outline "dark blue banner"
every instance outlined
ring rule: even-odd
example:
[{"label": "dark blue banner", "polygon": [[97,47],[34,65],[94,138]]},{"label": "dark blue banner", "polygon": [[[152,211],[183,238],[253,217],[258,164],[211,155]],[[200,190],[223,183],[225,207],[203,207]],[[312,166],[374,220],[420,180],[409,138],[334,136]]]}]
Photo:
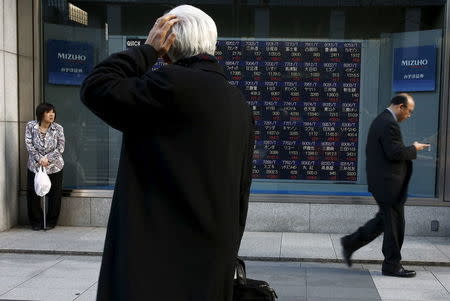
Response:
[{"label": "dark blue banner", "polygon": [[48,81],[50,84],[71,85],[80,85],[84,79],[93,68],[93,48],[90,44],[81,42],[75,42],[59,40],[48,40],[47,45],[47,51]]},{"label": "dark blue banner", "polygon": [[393,91],[398,92],[427,91],[434,91],[436,86],[436,46],[432,45],[428,46],[424,46],[401,48],[395,48],[394,51],[393,86]]}]

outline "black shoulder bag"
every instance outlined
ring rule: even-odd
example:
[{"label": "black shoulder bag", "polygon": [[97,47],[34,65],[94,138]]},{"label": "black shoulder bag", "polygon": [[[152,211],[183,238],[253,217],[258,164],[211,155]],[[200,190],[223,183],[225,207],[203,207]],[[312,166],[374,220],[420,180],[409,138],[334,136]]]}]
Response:
[{"label": "black shoulder bag", "polygon": [[243,260],[237,257],[236,268],[236,279],[234,279],[233,292],[233,301],[273,301],[278,297],[275,291],[271,288],[267,282],[263,281],[246,278],[246,271],[245,264]]}]

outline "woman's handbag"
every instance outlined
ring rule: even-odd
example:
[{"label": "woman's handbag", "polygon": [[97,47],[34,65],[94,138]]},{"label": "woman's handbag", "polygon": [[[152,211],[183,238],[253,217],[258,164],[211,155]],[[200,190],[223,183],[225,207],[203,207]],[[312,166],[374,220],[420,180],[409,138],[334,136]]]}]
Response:
[{"label": "woman's handbag", "polygon": [[40,166],[38,171],[35,175],[34,181],[34,185],[35,191],[38,196],[44,196],[50,191],[51,187],[51,182],[43,166]]},{"label": "woman's handbag", "polygon": [[233,292],[233,301],[273,301],[278,297],[274,289],[270,287],[268,283],[264,281],[246,278],[246,273],[245,264],[243,260],[237,257],[236,266],[236,279],[234,279]]}]

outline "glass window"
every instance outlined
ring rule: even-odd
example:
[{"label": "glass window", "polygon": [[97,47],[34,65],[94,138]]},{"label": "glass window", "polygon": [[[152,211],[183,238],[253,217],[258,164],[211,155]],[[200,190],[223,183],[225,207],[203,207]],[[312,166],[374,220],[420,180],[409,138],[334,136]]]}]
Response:
[{"label": "glass window", "polygon": [[[241,88],[254,110],[257,127],[252,193],[335,195],[368,195],[365,174],[365,146],[368,129],[372,120],[387,107],[390,99],[398,91],[410,92],[416,100],[416,107],[413,117],[401,124],[405,144],[419,141],[432,143],[430,149],[420,153],[414,164],[414,172],[409,191],[411,196],[424,197],[436,197],[436,186],[442,42],[445,1],[409,1],[396,6],[397,1],[372,1],[370,6],[364,1],[347,1],[341,6],[333,6],[335,1],[212,1],[195,1],[192,3],[210,14],[216,22],[219,33],[217,57],[227,71],[232,84]],[[160,4],[155,1],[44,1],[44,100],[54,104],[58,112],[58,119],[65,129],[67,147],[64,156],[66,163],[64,184],[66,188],[111,189],[115,182],[121,143],[121,134],[107,126],[84,107],[79,100],[80,82],[93,66],[110,54],[143,43],[155,19],[182,1],[172,1],[168,4]],[[422,60],[422,65],[411,68],[415,61]]]}]

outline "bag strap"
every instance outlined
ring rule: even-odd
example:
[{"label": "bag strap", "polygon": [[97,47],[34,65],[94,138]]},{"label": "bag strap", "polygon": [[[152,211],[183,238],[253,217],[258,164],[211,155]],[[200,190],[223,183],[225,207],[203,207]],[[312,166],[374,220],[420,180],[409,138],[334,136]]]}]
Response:
[{"label": "bag strap", "polygon": [[246,284],[246,270],[244,261],[241,258],[237,257],[236,262],[236,274],[237,280],[239,284],[245,286]]}]

